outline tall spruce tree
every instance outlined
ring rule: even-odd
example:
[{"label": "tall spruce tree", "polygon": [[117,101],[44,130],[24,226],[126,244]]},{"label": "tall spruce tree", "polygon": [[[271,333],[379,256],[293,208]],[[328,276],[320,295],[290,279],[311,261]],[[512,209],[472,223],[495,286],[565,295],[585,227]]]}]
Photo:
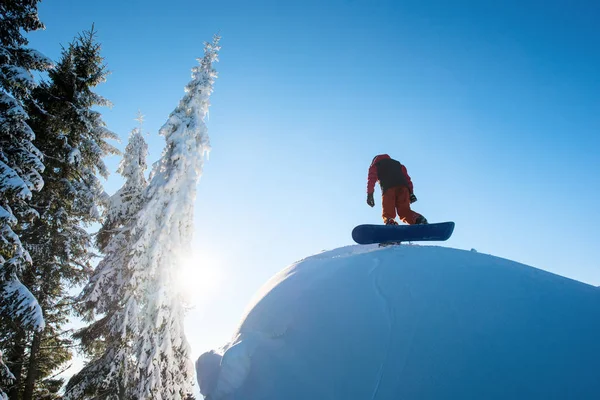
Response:
[{"label": "tall spruce tree", "polygon": [[23,33],[45,28],[37,16],[37,4],[40,0],[5,0],[0,3],[0,203],[0,331],[0,399],[6,398],[5,388],[11,386],[16,378],[4,364],[7,340],[14,335],[4,327],[13,327],[26,331],[44,329],[44,324],[41,309],[32,293],[21,281],[21,274],[26,265],[31,264],[31,258],[24,246],[24,241],[14,231],[21,225],[26,225],[38,215],[29,205],[33,191],[42,189],[43,181],[41,174],[44,168],[42,155],[32,142],[36,136],[28,123],[28,115],[25,110],[23,102],[30,98],[32,90],[37,86],[31,71],[46,71],[52,64],[50,60],[35,50],[25,47],[29,43]]},{"label": "tall spruce tree", "polygon": [[33,142],[45,156],[46,168],[42,176],[45,182],[43,189],[33,195],[32,206],[39,217],[18,232],[27,245],[35,268],[26,268],[22,279],[36,296],[46,319],[46,328],[31,335],[17,335],[13,348],[14,361],[21,366],[16,373],[17,381],[13,392],[16,398],[27,400],[40,397],[40,393],[56,392],[61,383],[49,378],[63,363],[71,358],[71,341],[64,329],[71,309],[67,291],[70,286],[85,283],[92,270],[92,236],[84,229],[92,223],[101,221],[100,209],[108,198],[97,175],[107,177],[108,173],[103,158],[119,152],[106,141],[118,137],[107,129],[98,111],[93,107],[110,105],[107,100],[93,92],[94,87],[106,80],[107,73],[93,29],[81,34],[64,50],[57,67],[49,71],[49,81],[41,83],[34,93],[34,101],[29,102],[30,123],[38,133]]},{"label": "tall spruce tree", "polygon": [[[105,221],[97,236],[97,244],[104,255],[78,299],[78,311],[90,324],[76,333],[75,337],[80,340],[85,352],[92,357],[84,368],[69,380],[64,399],[82,400],[87,399],[131,399],[128,378],[135,363],[131,348],[134,337],[138,332],[137,323],[139,316],[139,298],[140,288],[133,286],[131,279],[131,272],[129,264],[131,249],[131,229],[135,222],[135,218],[143,205],[147,182],[145,178],[147,147],[140,127],[132,131],[124,156],[118,170],[125,180],[124,185],[110,199]],[[102,316],[96,320],[97,314]]]},{"label": "tall spruce tree", "polygon": [[148,189],[146,204],[139,214],[134,229],[135,240],[130,265],[134,285],[143,287],[142,310],[134,348],[137,365],[133,376],[135,399],[176,400],[190,398],[193,388],[193,367],[190,357],[190,350],[184,331],[184,305],[175,280],[178,270],[182,253],[189,252],[193,230],[193,210],[197,185],[202,173],[204,157],[210,148],[205,119],[208,113],[209,100],[217,74],[212,65],[218,60],[219,37],[215,36],[212,43],[205,43],[205,52],[200,64],[192,69],[192,79],[186,87],[186,93],[159,132],[166,138],[166,145],[161,158],[154,167]]}]

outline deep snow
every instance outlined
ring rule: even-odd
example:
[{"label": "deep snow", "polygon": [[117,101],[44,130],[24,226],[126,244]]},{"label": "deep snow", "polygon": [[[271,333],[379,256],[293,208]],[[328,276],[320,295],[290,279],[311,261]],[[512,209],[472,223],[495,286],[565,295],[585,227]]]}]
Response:
[{"label": "deep snow", "polygon": [[371,245],[346,247],[319,254],[296,263],[273,277],[260,291],[231,342],[222,349],[201,355],[196,365],[201,391],[213,400],[376,399],[600,399],[600,292],[598,288],[511,261],[479,253],[440,247],[403,245],[384,248]]}]

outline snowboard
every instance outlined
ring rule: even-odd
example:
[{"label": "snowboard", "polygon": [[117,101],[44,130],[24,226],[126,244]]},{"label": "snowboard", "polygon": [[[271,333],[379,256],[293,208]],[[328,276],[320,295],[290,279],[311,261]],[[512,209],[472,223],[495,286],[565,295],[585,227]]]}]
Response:
[{"label": "snowboard", "polygon": [[365,224],[356,226],[352,232],[352,237],[355,242],[359,244],[388,243],[395,243],[413,241],[444,241],[450,238],[453,232],[455,224],[454,222],[444,222],[440,223],[433,223],[421,225],[383,225]]}]

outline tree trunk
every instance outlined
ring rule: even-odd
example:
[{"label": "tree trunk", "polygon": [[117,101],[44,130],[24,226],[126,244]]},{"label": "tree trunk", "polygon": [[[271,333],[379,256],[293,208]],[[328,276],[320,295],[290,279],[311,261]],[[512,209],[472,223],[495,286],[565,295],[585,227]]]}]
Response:
[{"label": "tree trunk", "polygon": [[22,400],[33,400],[33,396],[39,368],[38,367],[38,357],[42,339],[43,332],[35,332],[34,335],[30,351],[29,363],[28,364],[24,390]]}]

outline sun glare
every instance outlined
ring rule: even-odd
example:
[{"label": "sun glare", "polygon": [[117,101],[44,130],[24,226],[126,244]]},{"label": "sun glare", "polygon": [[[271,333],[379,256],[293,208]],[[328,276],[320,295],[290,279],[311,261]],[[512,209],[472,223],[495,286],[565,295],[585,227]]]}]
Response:
[{"label": "sun glare", "polygon": [[221,285],[223,276],[219,260],[212,255],[193,252],[192,254],[180,257],[177,280],[178,286],[187,301],[194,305],[204,301],[215,293]]}]

